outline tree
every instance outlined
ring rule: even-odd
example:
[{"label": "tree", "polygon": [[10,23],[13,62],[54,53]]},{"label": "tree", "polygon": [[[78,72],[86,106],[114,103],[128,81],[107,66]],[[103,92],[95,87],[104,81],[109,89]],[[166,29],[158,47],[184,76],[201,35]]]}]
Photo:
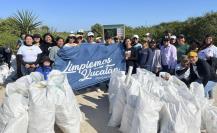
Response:
[{"label": "tree", "polygon": [[102,37],[103,35],[103,26],[100,24],[97,23],[92,26],[91,27],[91,31],[94,32],[95,36],[97,36]]},{"label": "tree", "polygon": [[21,33],[25,33],[26,34],[30,33],[35,29],[42,24],[42,22],[37,20],[39,18],[33,14],[33,12],[27,10],[23,11],[25,10],[20,11],[18,10],[16,14],[13,15],[15,16],[10,17],[10,18],[12,22],[14,27],[20,30]]},{"label": "tree", "polygon": [[11,19],[0,19],[0,46],[6,46],[4,45],[11,47],[11,48],[15,48],[17,39],[18,39],[19,31],[11,26],[12,24],[10,20]]}]

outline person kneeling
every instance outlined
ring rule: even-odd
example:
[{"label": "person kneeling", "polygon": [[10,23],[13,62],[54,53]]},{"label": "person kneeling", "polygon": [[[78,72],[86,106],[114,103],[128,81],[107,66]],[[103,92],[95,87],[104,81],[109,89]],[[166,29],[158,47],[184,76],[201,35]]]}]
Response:
[{"label": "person kneeling", "polygon": [[187,55],[182,55],[181,60],[181,62],[180,63],[176,65],[175,72],[175,76],[188,85],[187,83],[189,79],[190,71],[190,63]]},{"label": "person kneeling", "polygon": [[51,65],[51,61],[49,57],[46,56],[42,59],[41,66],[36,69],[36,72],[41,72],[39,73],[43,74],[45,80],[47,80],[48,76],[48,75],[51,71],[52,70]]},{"label": "person kneeling", "polygon": [[[214,70],[207,62],[208,61],[203,60],[198,58],[198,56],[196,52],[190,52],[188,55],[190,62],[190,78],[189,83],[194,82],[195,82],[195,81],[203,84],[205,88],[206,84],[207,86],[208,81],[212,81],[217,82],[217,76]],[[205,92],[206,93],[210,94],[207,96],[211,99],[213,98],[212,91],[213,90],[210,90],[206,92],[206,89]]]}]

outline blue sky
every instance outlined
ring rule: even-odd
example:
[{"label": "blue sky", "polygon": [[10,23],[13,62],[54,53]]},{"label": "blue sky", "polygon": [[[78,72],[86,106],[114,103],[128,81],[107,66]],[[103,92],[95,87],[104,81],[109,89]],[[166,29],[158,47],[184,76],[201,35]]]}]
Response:
[{"label": "blue sky", "polygon": [[156,0],[117,0],[58,0],[1,0],[0,9],[0,18],[5,18],[12,15],[18,10],[26,9],[33,11],[37,15],[44,25],[48,25],[54,28],[58,31],[67,31],[76,30],[81,28],[86,30],[90,29],[90,26],[96,23],[105,24],[124,24],[135,27],[136,26],[149,26],[161,23],[162,22],[167,22],[177,20],[181,21],[185,20],[190,17],[199,16],[203,15],[208,12],[213,11],[217,11],[217,1],[215,0]]}]

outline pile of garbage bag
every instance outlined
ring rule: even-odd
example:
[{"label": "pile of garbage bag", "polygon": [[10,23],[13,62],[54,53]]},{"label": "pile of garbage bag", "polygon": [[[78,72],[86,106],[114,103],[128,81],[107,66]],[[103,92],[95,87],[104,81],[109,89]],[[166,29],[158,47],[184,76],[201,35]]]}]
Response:
[{"label": "pile of garbage bag", "polygon": [[213,102],[206,98],[203,85],[196,82],[192,82],[189,89],[184,83],[174,76],[171,76],[166,80],[163,78],[155,76],[154,74],[144,69],[138,68],[136,74],[131,75],[132,69],[128,71],[128,75],[123,74],[124,72],[120,71],[116,71],[112,73],[109,86],[109,99],[110,105],[109,109],[111,114],[111,116],[107,126],[116,127],[120,127],[120,131],[123,133],[201,133],[201,130],[205,130],[209,133],[217,133],[217,107],[213,106]]},{"label": "pile of garbage bag", "polygon": [[14,78],[16,78],[17,69],[16,60],[16,56],[14,55],[12,55],[10,65],[11,63],[10,69],[7,63],[4,63],[0,65],[0,85],[3,84],[8,83],[6,82],[10,82],[14,80]]},{"label": "pile of garbage bag", "polygon": [[74,94],[64,74],[57,70],[53,70],[49,75],[47,81],[45,81],[43,75],[37,72],[34,72],[15,81],[15,82],[7,84],[6,89],[6,96],[0,109],[0,133],[14,133],[18,132],[23,133],[54,133],[54,125],[56,124],[61,129],[63,133],[80,133],[80,123],[82,120],[82,116],[77,102]]}]

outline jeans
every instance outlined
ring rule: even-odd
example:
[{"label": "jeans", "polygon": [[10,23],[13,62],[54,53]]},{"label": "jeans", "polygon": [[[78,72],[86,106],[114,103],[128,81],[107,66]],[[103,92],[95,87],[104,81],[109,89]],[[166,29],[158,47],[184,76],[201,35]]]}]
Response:
[{"label": "jeans", "polygon": [[23,76],[28,75],[32,72],[36,71],[35,70],[35,68],[27,68],[23,65],[21,65],[21,71]]}]

